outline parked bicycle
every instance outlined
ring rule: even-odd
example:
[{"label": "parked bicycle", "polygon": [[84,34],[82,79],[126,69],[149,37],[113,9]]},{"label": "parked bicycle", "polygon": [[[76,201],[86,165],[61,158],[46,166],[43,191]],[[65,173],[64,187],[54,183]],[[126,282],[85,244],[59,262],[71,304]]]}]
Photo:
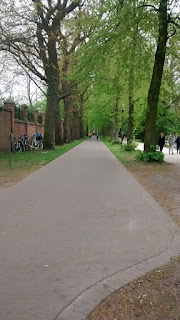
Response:
[{"label": "parked bicycle", "polygon": [[16,138],[16,142],[12,144],[12,150],[16,153],[18,153],[22,151],[22,141],[20,136],[17,136]]},{"label": "parked bicycle", "polygon": [[12,146],[12,150],[16,153],[18,153],[24,151],[31,151],[36,148],[31,144],[29,143],[28,139],[28,135],[26,134],[24,134],[22,140],[20,136],[18,136],[16,137],[16,141]]},{"label": "parked bicycle", "polygon": [[33,151],[31,150],[35,148],[31,145],[30,144],[28,140],[28,135],[26,134],[24,134],[22,140],[22,151]]},{"label": "parked bicycle", "polygon": [[32,142],[32,146],[36,149],[41,148],[42,150],[43,146],[43,137],[41,133],[36,133],[33,137]]}]

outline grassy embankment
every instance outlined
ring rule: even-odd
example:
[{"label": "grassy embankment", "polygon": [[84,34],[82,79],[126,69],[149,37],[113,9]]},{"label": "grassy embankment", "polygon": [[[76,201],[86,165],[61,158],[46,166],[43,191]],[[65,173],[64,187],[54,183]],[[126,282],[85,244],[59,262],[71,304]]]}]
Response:
[{"label": "grassy embankment", "polygon": [[36,170],[57,158],[63,154],[76,146],[86,139],[77,140],[71,143],[67,144],[63,146],[58,146],[53,150],[48,151],[44,150],[37,150],[29,151],[18,153],[11,153],[11,167],[9,164],[9,155],[1,153],[0,156],[0,188],[5,188],[19,181],[24,178],[31,173]]}]

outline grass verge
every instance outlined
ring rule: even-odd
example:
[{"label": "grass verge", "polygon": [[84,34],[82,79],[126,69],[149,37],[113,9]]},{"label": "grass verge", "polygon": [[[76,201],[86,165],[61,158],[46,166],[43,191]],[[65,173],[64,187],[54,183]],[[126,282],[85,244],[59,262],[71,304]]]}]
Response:
[{"label": "grass verge", "polygon": [[135,159],[138,152],[139,151],[126,151],[122,149],[120,144],[114,144],[105,139],[101,139],[108,148],[123,165],[128,169],[135,168],[141,166],[141,168],[151,166],[152,170],[157,171],[164,171],[165,167],[165,163],[151,162],[142,162]]},{"label": "grass verge", "polygon": [[127,167],[133,163],[134,163],[136,154],[137,154],[137,151],[131,152],[124,151],[121,147],[121,145],[119,144],[114,144],[111,142],[105,139],[101,138],[101,139],[108,148],[116,157],[119,161],[120,161]]},{"label": "grass verge", "polygon": [[86,139],[81,139],[65,145],[63,146],[58,146],[53,150],[37,150],[22,152],[17,154],[12,152],[11,155],[12,163],[9,167],[9,158],[8,154],[0,153],[0,188],[6,188],[15,183],[21,180],[27,176],[32,172],[36,170],[57,158],[68,151],[76,146]]}]

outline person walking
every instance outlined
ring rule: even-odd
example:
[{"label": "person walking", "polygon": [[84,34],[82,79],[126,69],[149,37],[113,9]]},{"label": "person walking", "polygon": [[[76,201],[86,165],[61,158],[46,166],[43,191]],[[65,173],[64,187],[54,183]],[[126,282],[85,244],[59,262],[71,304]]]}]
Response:
[{"label": "person walking", "polygon": [[172,154],[174,154],[173,149],[175,141],[175,138],[174,133],[171,133],[168,138],[169,150],[169,155],[172,151]]},{"label": "person walking", "polygon": [[160,148],[161,153],[165,144],[165,137],[163,132],[162,131],[158,140],[158,144]]},{"label": "person walking", "polygon": [[175,141],[177,145],[177,154],[179,150],[179,155],[180,153],[180,134],[176,139]]}]

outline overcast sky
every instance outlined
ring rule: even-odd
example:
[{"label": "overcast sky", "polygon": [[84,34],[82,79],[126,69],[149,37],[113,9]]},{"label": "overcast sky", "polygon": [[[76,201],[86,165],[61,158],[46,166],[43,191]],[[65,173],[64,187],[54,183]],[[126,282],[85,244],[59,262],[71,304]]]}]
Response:
[{"label": "overcast sky", "polygon": [[[22,103],[29,104],[28,94],[28,90],[29,82],[27,75],[25,75],[21,68],[14,62],[8,54],[0,54],[0,88],[0,98],[10,98],[10,97],[16,100],[17,102]],[[42,94],[39,88],[35,85],[33,81],[31,81],[30,84],[30,95],[33,103],[34,103],[42,98]]]}]

